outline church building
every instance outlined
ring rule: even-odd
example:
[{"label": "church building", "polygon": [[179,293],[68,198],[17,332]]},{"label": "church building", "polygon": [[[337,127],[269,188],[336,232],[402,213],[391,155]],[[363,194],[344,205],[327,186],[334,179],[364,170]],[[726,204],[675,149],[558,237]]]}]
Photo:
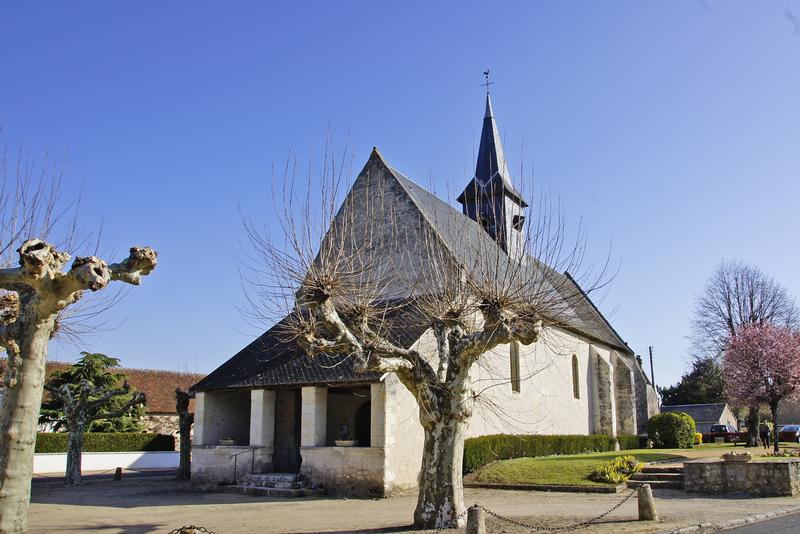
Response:
[{"label": "church building", "polygon": [[[276,495],[302,495],[310,488],[321,488],[333,495],[383,496],[416,488],[424,438],[416,401],[393,373],[356,373],[350,357],[333,355],[307,356],[301,348],[280,335],[279,322],[194,386],[196,393],[192,469],[193,485],[204,490],[229,485]],[[645,433],[648,418],[659,410],[657,396],[637,357],[570,275],[549,269],[548,276],[556,299],[567,289],[579,297],[563,301],[566,320],[543,326],[548,338],[524,347],[516,343],[496,347],[472,368],[472,382],[483,391],[467,430],[467,438],[492,434],[604,434],[612,436]],[[467,269],[474,261],[464,242],[472,240],[487,242],[509,261],[538,261],[524,255],[527,202],[512,182],[488,93],[475,174],[458,198],[459,208],[453,207],[389,165],[375,149],[348,194],[356,197],[369,181],[410,227],[419,228]],[[424,354],[436,350],[432,331],[399,315],[388,324],[393,342]]]}]

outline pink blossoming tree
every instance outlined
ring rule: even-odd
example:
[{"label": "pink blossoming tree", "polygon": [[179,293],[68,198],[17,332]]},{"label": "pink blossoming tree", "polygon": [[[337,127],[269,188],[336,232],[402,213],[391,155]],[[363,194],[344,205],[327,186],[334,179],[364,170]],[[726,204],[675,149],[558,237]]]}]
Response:
[{"label": "pink blossoming tree", "polygon": [[761,325],[749,325],[741,327],[730,341],[723,360],[723,374],[726,384],[726,394],[730,399],[743,405],[751,405],[768,404],[776,426],[774,434],[774,451],[779,451],[777,420],[779,404],[783,399],[796,398],[800,393],[800,332],[785,326]]}]

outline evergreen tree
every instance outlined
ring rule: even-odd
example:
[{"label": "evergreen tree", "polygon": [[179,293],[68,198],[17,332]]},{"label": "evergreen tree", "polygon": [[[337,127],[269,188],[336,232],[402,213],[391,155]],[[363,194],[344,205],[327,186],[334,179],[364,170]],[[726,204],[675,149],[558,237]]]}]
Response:
[{"label": "evergreen tree", "polygon": [[724,391],[725,385],[720,364],[713,358],[700,358],[693,362],[691,371],[683,375],[680,381],[675,385],[658,389],[664,405],[700,404],[726,402]]},{"label": "evergreen tree", "polygon": [[134,391],[125,380],[124,374],[112,371],[120,364],[118,359],[97,353],[82,352],[82,358],[67,370],[55,372],[44,386],[51,398],[43,404],[40,422],[54,424],[56,429],[65,428],[69,433],[69,444],[65,485],[80,485],[81,473],[81,452],[84,433],[90,431],[140,431],[141,425],[138,420],[142,413],[145,398],[142,393]]}]

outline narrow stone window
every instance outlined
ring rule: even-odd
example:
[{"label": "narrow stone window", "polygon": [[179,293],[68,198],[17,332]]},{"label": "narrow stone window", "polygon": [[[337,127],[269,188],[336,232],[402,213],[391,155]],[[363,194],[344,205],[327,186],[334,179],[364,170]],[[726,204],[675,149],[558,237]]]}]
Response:
[{"label": "narrow stone window", "polygon": [[520,368],[519,345],[515,340],[510,345],[510,362],[511,386],[512,392],[519,393],[520,391]]},{"label": "narrow stone window", "polygon": [[575,399],[580,399],[579,366],[578,360],[577,356],[573,354],[572,359],[572,374],[573,390],[573,394]]}]

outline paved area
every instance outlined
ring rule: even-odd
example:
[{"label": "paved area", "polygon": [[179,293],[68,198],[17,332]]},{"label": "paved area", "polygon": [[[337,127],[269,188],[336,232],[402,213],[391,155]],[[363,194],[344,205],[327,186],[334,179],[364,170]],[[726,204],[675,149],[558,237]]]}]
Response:
[{"label": "paved area", "polygon": [[800,533],[800,513],[786,515],[783,517],[746,526],[726,531],[732,534],[791,534]]},{"label": "paved area", "polygon": [[[276,532],[291,533],[312,532],[345,533],[408,532],[416,500],[415,495],[375,500],[354,500],[321,498],[292,500],[209,493],[192,493],[187,484],[167,477],[128,478],[121,481],[91,480],[79,488],[66,488],[54,485],[34,485],[29,523],[31,533],[64,533],[133,534],[166,533],[180,526],[194,524],[221,534]],[[603,523],[579,530],[580,532],[609,533],[656,532],[693,524],[725,521],[750,515],[800,506],[800,498],[777,498],[751,499],[744,496],[732,496],[713,498],[688,495],[681,491],[656,491],[657,507],[662,519],[659,523],[638,523],[636,502],[633,498],[604,519]],[[472,489],[465,491],[467,504],[478,503],[495,512],[522,521],[551,526],[564,525],[599,515],[618,503],[624,495],[577,494]],[[488,521],[489,532],[521,533],[530,531],[496,519]]]}]

